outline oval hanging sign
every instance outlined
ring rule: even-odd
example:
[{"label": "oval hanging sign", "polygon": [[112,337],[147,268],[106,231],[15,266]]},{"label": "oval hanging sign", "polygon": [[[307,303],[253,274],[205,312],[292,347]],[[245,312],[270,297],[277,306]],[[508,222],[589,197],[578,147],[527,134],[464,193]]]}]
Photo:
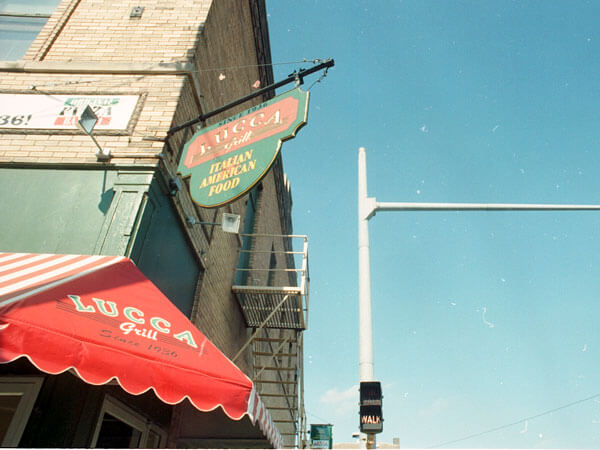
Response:
[{"label": "oval hanging sign", "polygon": [[309,92],[303,92],[299,87],[261,104],[199,131],[185,144],[177,172],[184,178],[190,177],[190,190],[193,201],[200,206],[209,208],[221,206],[237,199],[251,189],[268,172],[276,157],[283,141],[293,138],[298,130],[307,122]]}]

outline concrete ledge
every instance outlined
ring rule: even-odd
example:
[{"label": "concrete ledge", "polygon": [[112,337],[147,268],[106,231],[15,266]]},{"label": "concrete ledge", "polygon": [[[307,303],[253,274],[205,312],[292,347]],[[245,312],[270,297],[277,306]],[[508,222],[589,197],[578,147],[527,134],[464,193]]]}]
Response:
[{"label": "concrete ledge", "polygon": [[194,98],[198,109],[201,113],[205,111],[202,92],[195,68],[191,62],[185,61],[166,63],[102,63],[89,61],[40,61],[20,60],[18,61],[0,61],[0,72],[19,73],[71,74],[118,75],[183,75],[188,77],[194,89]]},{"label": "concrete ledge", "polygon": [[159,75],[174,74],[190,75],[194,72],[194,66],[189,62],[185,61],[169,63],[105,63],[78,61],[35,61],[21,60],[19,61],[0,61],[0,72],[43,73],[80,74],[130,74],[135,75],[146,74],[150,75],[155,74]]}]

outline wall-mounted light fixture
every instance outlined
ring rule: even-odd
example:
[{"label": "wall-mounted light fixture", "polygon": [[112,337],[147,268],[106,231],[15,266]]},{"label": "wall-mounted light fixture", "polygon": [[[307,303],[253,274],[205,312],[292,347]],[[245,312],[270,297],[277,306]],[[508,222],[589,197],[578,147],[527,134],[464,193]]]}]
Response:
[{"label": "wall-mounted light fixture", "polygon": [[130,13],[130,18],[141,18],[144,10],[144,7],[142,6],[135,6],[137,7],[133,7]]},{"label": "wall-mounted light fixture", "polygon": [[99,144],[95,138],[92,133],[95,126],[98,120],[98,118],[92,109],[89,105],[87,105],[77,123],[78,127],[92,139],[98,149],[96,155],[98,161],[106,161],[110,160],[111,156],[109,148],[103,149]]},{"label": "wall-mounted light fixture", "polygon": [[182,186],[181,182],[179,178],[171,178],[168,183],[170,196],[174,196],[175,195],[181,190]]},{"label": "wall-mounted light fixture", "polygon": [[240,215],[227,213],[223,213],[221,223],[205,222],[199,222],[192,216],[187,216],[186,221],[189,226],[198,225],[220,225],[224,232],[237,234],[239,232],[240,222]]}]

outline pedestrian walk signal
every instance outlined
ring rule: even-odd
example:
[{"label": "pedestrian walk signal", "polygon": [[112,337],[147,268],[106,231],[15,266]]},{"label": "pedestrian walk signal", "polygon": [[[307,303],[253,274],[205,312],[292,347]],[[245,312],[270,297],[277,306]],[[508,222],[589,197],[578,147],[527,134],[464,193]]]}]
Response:
[{"label": "pedestrian walk signal", "polygon": [[382,402],[381,382],[360,382],[360,431],[364,433],[379,433],[383,431]]},{"label": "pedestrian walk signal", "polygon": [[360,405],[360,431],[364,433],[379,433],[383,431],[383,424],[382,409],[380,405],[376,406],[370,406]]}]

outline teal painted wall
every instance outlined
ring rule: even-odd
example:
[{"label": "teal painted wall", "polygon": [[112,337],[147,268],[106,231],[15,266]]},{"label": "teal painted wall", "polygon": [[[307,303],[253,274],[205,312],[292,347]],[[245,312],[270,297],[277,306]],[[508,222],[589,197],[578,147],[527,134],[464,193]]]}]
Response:
[{"label": "teal painted wall", "polygon": [[186,316],[190,317],[192,310],[197,281],[201,270],[185,234],[181,229],[182,225],[173,207],[169,196],[164,193],[159,183],[154,181],[145,200],[142,208],[143,212],[130,256],[143,273],[152,280],[161,290]]},{"label": "teal painted wall", "polygon": [[[250,261],[250,254],[246,252],[252,249],[252,238],[246,235],[252,234],[254,230],[259,197],[263,186],[260,184],[252,190],[251,190],[248,196],[246,212],[245,216],[241,250],[237,265],[238,269],[245,269],[249,267]],[[236,271],[235,285],[247,285],[248,271]]]},{"label": "teal painted wall", "polygon": [[100,233],[114,192],[111,188],[117,173],[112,171],[15,169],[0,168],[0,251],[15,252],[93,254],[96,243],[96,238]]},{"label": "teal painted wall", "polygon": [[80,170],[54,169],[0,168],[0,252],[125,255],[131,257],[138,266],[188,318],[192,309],[200,268],[169,197],[152,171]]}]

